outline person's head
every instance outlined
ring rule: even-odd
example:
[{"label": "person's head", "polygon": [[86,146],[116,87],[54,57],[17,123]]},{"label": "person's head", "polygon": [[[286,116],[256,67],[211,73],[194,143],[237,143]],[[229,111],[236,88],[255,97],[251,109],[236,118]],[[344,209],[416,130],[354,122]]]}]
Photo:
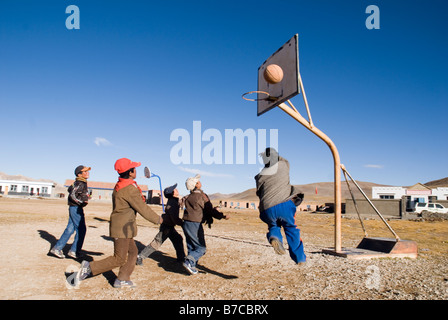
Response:
[{"label": "person's head", "polygon": [[76,177],[81,178],[88,179],[89,177],[89,172],[91,169],[91,167],[87,167],[83,165],[80,165],[76,167],[74,172]]},{"label": "person's head", "polygon": [[134,168],[132,168],[124,172],[120,173],[119,174],[120,178],[127,179],[135,179],[136,177],[136,169]]},{"label": "person's head", "polygon": [[127,179],[135,179],[137,175],[136,171],[136,167],[138,167],[142,164],[139,162],[132,162],[130,159],[126,158],[121,158],[116,161],[114,167],[117,172],[120,176],[120,178]]},{"label": "person's head", "polygon": [[186,180],[186,186],[187,190],[192,191],[196,189],[200,189],[202,186],[201,182],[200,181],[200,176],[198,173],[195,177],[191,177]]},{"label": "person's head", "polygon": [[265,151],[260,154],[266,167],[269,167],[276,164],[278,161],[279,155],[276,149],[275,148],[267,147]]},{"label": "person's head", "polygon": [[179,195],[178,191],[176,187],[177,187],[177,183],[173,185],[164,189],[164,195],[166,198],[170,198],[174,197],[178,198],[179,196]]}]

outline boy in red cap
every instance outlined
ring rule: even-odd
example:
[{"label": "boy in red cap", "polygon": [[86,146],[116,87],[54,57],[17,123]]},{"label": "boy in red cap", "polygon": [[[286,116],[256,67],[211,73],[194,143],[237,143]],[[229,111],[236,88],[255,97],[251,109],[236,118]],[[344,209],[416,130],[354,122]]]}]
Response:
[{"label": "boy in red cap", "polygon": [[155,224],[161,224],[162,218],[158,215],[146,204],[140,188],[134,180],[137,177],[136,168],[142,164],[139,162],[133,162],[126,158],[121,158],[115,162],[115,169],[119,175],[119,179],[115,186],[112,197],[113,206],[113,210],[110,217],[110,235],[114,240],[114,255],[105,259],[91,262],[85,261],[81,262],[81,269],[78,273],[78,279],[83,280],[90,275],[94,276],[119,267],[119,272],[117,278],[114,283],[114,288],[131,287],[135,287],[130,277],[135,267],[138,253],[137,247],[133,238],[137,235],[136,213],[137,212],[149,221]]}]

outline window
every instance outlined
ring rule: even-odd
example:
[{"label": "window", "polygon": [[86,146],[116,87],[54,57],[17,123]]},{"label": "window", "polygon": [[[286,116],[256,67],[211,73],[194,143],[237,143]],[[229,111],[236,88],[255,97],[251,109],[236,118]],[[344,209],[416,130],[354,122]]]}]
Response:
[{"label": "window", "polygon": [[11,185],[11,187],[10,191],[15,192],[17,192],[17,185]]},{"label": "window", "polygon": [[42,187],[42,192],[43,194],[47,194],[48,192],[48,187]]},{"label": "window", "polygon": [[429,209],[430,208],[434,208],[434,204],[428,204]]},{"label": "window", "polygon": [[29,192],[29,186],[25,185],[23,185],[22,188],[22,192]]},{"label": "window", "polygon": [[443,206],[439,205],[441,204],[436,204],[436,208],[443,209]]},{"label": "window", "polygon": [[417,203],[417,207],[425,207],[426,203]]},{"label": "window", "polygon": [[380,195],[380,199],[394,199],[394,195]]}]

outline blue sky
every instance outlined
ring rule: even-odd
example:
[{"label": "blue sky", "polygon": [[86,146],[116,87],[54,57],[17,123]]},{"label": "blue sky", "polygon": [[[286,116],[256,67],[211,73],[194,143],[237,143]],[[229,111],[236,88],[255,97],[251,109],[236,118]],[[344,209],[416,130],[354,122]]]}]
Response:
[{"label": "blue sky", "polygon": [[[333,160],[330,150],[323,142],[278,108],[256,117],[256,104],[241,99],[241,93],[257,89],[257,68],[294,34],[299,33],[300,70],[314,123],[334,141],[340,153],[341,161],[356,180],[395,185],[408,185],[447,177],[448,62],[447,1],[275,1],[127,1],[42,1],[2,0],[0,4],[0,108],[1,112],[0,171],[61,182],[73,176],[73,170],[79,164],[92,165],[91,180],[115,182],[117,176],[112,166],[117,158],[125,157],[141,162],[161,177],[164,187],[177,182],[181,193],[186,194],[185,179],[200,171],[205,192],[238,192],[254,187],[254,177],[260,169],[260,164],[172,164],[169,152],[177,142],[169,140],[173,130],[181,128],[193,133],[193,121],[201,121],[202,130],[215,129],[224,134],[226,129],[278,129],[279,152],[291,162],[291,183],[303,184],[333,180]],[[368,30],[365,25],[367,5],[376,4],[380,10],[380,30]],[[64,12],[68,5],[77,5],[80,11],[80,30],[67,30],[65,22],[70,15]],[[158,188],[158,179],[145,180],[140,169],[137,182]],[[302,114],[306,114],[301,95],[291,99]]]}]

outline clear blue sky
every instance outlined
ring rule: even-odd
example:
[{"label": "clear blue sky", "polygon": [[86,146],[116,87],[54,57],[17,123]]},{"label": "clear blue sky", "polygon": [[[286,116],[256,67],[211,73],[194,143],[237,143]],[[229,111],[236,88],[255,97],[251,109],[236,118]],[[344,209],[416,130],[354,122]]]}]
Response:
[{"label": "clear blue sky", "polygon": [[[172,164],[169,152],[177,142],[170,141],[171,131],[182,127],[192,134],[193,121],[201,121],[202,130],[216,129],[224,135],[225,129],[278,129],[279,152],[291,162],[291,183],[303,184],[333,180],[333,162],[330,150],[323,142],[277,108],[257,118],[256,104],[241,99],[241,93],[257,89],[257,67],[294,34],[299,33],[300,69],[315,125],[327,134],[337,145],[343,163],[356,180],[401,186],[447,177],[448,63],[447,1],[348,1],[123,1],[44,1],[2,0],[0,4],[0,108],[1,112],[0,171],[10,174],[21,174],[34,178],[47,178],[62,183],[73,176],[73,170],[79,164],[92,165],[91,180],[114,182],[117,176],[112,166],[117,158],[126,157],[148,166],[161,177],[164,186],[178,182],[180,193],[187,193],[183,182],[197,170],[203,173],[202,183],[206,192],[238,192],[254,187],[254,177],[260,169],[259,164]],[[368,30],[364,24],[368,16],[364,11],[372,3],[380,8],[380,30]],[[66,29],[66,6],[78,5],[80,12],[80,30]],[[138,182],[157,189],[159,181],[142,179],[143,170],[139,170]],[[301,95],[291,100],[302,113],[306,115]]]}]

